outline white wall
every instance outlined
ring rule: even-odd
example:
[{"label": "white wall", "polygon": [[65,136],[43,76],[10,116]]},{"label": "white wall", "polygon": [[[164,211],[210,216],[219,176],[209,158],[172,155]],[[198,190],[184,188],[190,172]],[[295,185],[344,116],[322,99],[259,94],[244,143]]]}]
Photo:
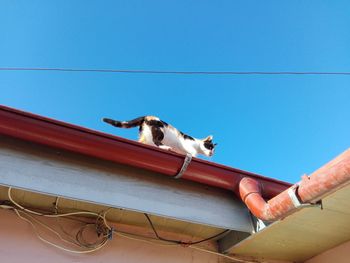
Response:
[{"label": "white wall", "polygon": [[[117,236],[101,250],[91,254],[77,255],[62,251],[52,247],[44,243],[37,238],[31,226],[26,222],[18,218],[13,212],[0,209],[0,262],[13,263],[21,262],[52,263],[77,262],[92,263],[99,263],[120,262],[127,263],[131,262],[154,263],[191,263],[203,263],[201,262],[211,263],[224,262],[224,260],[218,258],[218,256],[204,253],[196,251],[190,248],[178,247],[167,247],[154,245],[122,238]],[[57,238],[51,238],[52,241],[57,241]]]}]

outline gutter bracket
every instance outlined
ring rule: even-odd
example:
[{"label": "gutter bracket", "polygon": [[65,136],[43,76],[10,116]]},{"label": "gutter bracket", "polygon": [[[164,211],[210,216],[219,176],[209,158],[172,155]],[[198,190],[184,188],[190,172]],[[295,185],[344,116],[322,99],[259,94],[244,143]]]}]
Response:
[{"label": "gutter bracket", "polygon": [[299,184],[296,184],[294,185],[287,190],[288,194],[295,208],[310,207],[320,207],[322,211],[323,207],[322,200],[319,201],[315,203],[303,203],[299,201],[301,200],[297,197],[296,192],[299,186]]},{"label": "gutter bracket", "polygon": [[190,163],[192,159],[192,155],[188,153],[187,153],[182,166],[180,170],[174,177],[174,179],[177,179],[181,178],[187,169],[187,168]]},{"label": "gutter bracket", "polygon": [[255,228],[254,226],[255,230],[254,228],[255,233],[259,232],[265,228],[269,225],[268,222],[264,222],[264,221],[258,218],[256,218],[252,220],[255,220],[254,224]]},{"label": "gutter bracket", "polygon": [[299,199],[296,195],[296,191],[299,186],[300,185],[296,184],[294,185],[287,190],[289,191],[287,191],[290,198],[295,208],[297,208],[301,206],[302,206],[302,204],[299,200]]}]

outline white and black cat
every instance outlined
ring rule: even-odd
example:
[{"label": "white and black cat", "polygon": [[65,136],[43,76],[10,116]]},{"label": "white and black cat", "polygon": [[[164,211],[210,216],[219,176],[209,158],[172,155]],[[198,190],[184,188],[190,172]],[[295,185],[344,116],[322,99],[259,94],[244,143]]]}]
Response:
[{"label": "white and black cat", "polygon": [[188,153],[195,157],[198,154],[202,154],[206,156],[212,156],[216,145],[212,142],[213,136],[209,136],[203,139],[197,139],[183,133],[167,123],[154,116],[144,116],[128,121],[119,121],[107,118],[103,118],[103,121],[116,127],[125,128],[139,127],[139,142],[141,142],[150,145],[157,146],[162,149],[169,150],[182,154],[186,154]]}]

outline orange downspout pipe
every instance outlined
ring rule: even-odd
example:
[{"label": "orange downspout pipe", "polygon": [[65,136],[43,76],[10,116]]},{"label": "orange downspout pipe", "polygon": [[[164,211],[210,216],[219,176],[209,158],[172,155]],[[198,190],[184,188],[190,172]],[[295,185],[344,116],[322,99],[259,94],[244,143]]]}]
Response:
[{"label": "orange downspout pipe", "polygon": [[266,221],[274,221],[282,218],[297,210],[303,204],[315,203],[340,188],[344,187],[350,183],[350,148],[333,160],[313,173],[309,176],[303,176],[300,182],[292,186],[266,202],[262,196],[262,188],[259,182],[252,178],[246,177],[241,180],[239,184],[239,195],[248,208],[256,217]]}]

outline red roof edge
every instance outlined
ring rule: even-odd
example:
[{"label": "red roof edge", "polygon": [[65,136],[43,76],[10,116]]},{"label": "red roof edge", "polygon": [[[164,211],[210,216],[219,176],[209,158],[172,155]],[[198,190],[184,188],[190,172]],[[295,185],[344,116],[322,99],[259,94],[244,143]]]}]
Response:
[{"label": "red roof edge", "polygon": [[[184,156],[147,145],[108,134],[48,118],[0,105],[0,134],[53,147],[70,151],[94,157],[153,171],[170,176],[175,176],[180,169],[184,160]],[[240,180],[245,177],[251,177],[258,181],[261,185],[264,198],[272,198],[292,185],[291,184],[263,176],[203,160],[194,157],[181,178],[237,192]]]}]

